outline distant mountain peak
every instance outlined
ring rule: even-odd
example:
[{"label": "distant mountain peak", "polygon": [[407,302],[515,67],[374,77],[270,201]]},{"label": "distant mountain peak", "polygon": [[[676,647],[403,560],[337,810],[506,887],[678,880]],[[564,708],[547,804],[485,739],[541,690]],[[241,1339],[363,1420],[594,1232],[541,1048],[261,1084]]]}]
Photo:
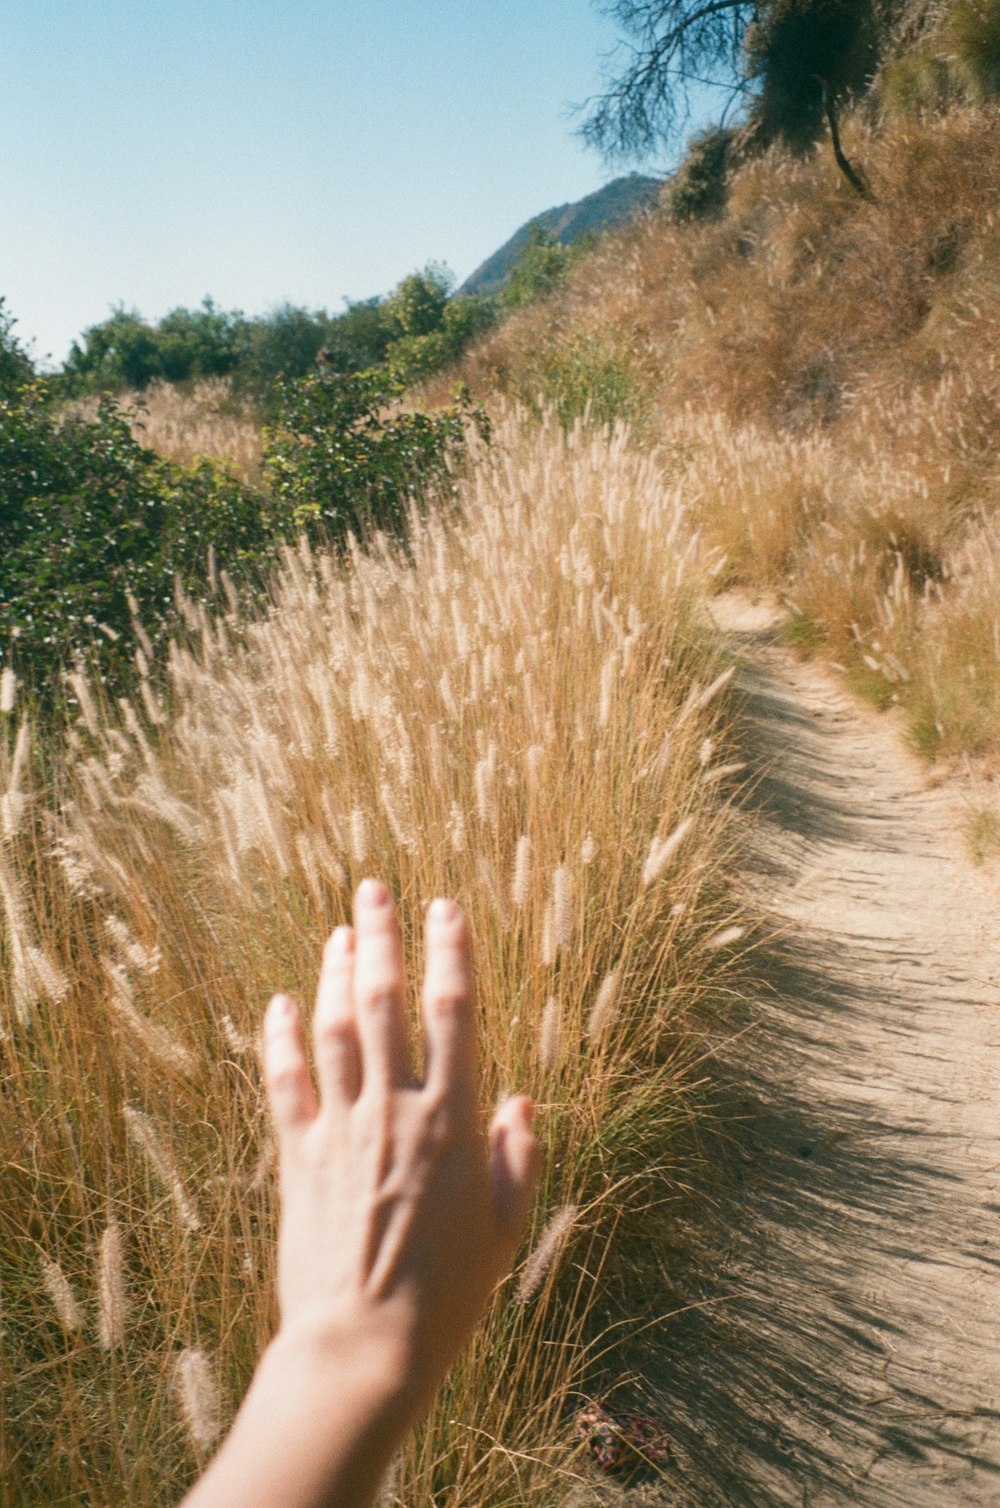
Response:
[{"label": "distant mountain peak", "polygon": [[633,217],[655,202],[662,185],[660,180],[634,172],[616,179],[578,201],[550,208],[524,223],[508,241],[489,257],[467,278],[458,292],[472,294],[491,294],[502,287],[536,227],[550,235],[561,244],[569,245],[588,233],[607,229]]}]

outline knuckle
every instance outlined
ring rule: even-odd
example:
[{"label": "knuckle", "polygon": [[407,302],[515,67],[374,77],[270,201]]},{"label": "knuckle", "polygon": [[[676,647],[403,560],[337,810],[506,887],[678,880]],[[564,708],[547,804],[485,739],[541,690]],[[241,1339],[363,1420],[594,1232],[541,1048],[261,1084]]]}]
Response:
[{"label": "knuckle", "polygon": [[328,1017],[317,1017],[315,1024],[315,1040],[318,1048],[336,1051],[347,1049],[351,1044],[354,1033],[353,1023],[350,1018],[342,1016],[332,1016]]},{"label": "knuckle", "polygon": [[461,1014],[468,1006],[468,997],[465,989],[458,984],[432,986],[428,992],[428,1009],[437,1015],[448,1016]]},{"label": "knuckle", "polygon": [[302,1091],[305,1075],[302,1065],[293,1063],[279,1063],[269,1067],[266,1078],[271,1095],[284,1098]]},{"label": "knuckle", "polygon": [[424,1112],[423,1139],[431,1150],[441,1152],[455,1143],[457,1128],[453,1105],[450,1098],[443,1089],[435,1087],[423,1090]]},{"label": "knuckle", "polygon": [[381,982],[373,982],[362,986],[359,992],[360,996],[360,1005],[363,1010],[373,1013],[387,1013],[396,1009],[398,998],[398,991],[394,985]]}]

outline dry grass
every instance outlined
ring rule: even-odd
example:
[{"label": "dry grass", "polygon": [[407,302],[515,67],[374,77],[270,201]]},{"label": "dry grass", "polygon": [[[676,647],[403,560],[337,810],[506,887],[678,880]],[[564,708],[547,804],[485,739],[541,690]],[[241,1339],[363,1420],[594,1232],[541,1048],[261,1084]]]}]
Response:
[{"label": "dry grass", "polygon": [[[257,478],[261,457],[261,426],[248,405],[234,395],[226,378],[204,378],[185,390],[165,382],[152,383],[143,393],[125,392],[116,402],[130,414],[132,433],[138,442],[179,463],[191,464],[204,456],[217,461],[249,480]],[[96,412],[97,398],[79,400],[66,405],[66,414],[92,417]]]},{"label": "dry grass", "polygon": [[655,216],[606,241],[575,269],[565,294],[494,331],[467,359],[463,373],[476,390],[524,391],[547,348],[553,357],[599,330],[604,353],[613,348],[644,394],[629,400],[644,415],[643,444],[660,443],[677,484],[712,542],[726,553],[728,579],[779,588],[790,599],[794,641],[848,666],[856,687],[880,703],[900,701],[908,708],[915,744],[929,754],[972,753],[996,765],[1000,757],[997,542],[1000,476],[995,443],[1000,402],[1000,221],[993,209],[1000,191],[1000,111],[993,106],[870,126],[857,119],[844,123],[845,148],[864,168],[876,197],[863,202],[843,183],[825,143],[801,161],[772,154],[747,164],[734,179],[726,213],[713,223],[676,225]]},{"label": "dry grass", "polygon": [[600,1372],[612,1270],[651,1208],[676,1198],[686,1176],[677,1138],[688,1122],[722,980],[741,933],[725,878],[734,839],[719,778],[722,673],[698,608],[717,563],[655,462],[615,437],[507,419],[464,483],[461,504],[414,523],[406,551],[382,539],[339,560],[290,552],[269,608],[250,620],[205,617],[172,651],[165,694],[147,685],[142,707],[105,708],[84,694],[71,748],[48,789],[32,789],[30,742],[10,712],[0,741],[3,1061],[2,1346],[6,1503],[173,1503],[241,1392],[272,1321],[274,1175],[254,1045],[262,1002],[278,983],[311,996],[319,938],[346,915],[353,886],[364,873],[383,874],[400,896],[405,933],[413,940],[425,901],[442,891],[458,897],[471,917],[481,980],[483,1094],[487,1104],[512,1085],[534,1093],[549,1156],[532,1234],[515,1271],[401,1464],[391,1502],[489,1505],[558,1504],[577,1476],[560,1414],[568,1390]]}]

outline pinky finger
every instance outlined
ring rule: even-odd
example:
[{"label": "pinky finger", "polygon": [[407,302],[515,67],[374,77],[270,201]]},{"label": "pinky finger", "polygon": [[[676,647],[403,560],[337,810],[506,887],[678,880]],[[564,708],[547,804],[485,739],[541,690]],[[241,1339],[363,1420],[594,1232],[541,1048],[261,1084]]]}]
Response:
[{"label": "pinky finger", "polygon": [[532,1129],[534,1107],[528,1096],[518,1095],[504,1102],[497,1111],[489,1130],[490,1156],[490,1172],[493,1185],[498,1227],[502,1238],[511,1246],[516,1245],[527,1217],[538,1179],[541,1163],[540,1147]]},{"label": "pinky finger", "polygon": [[263,1040],[264,1079],[270,1111],[279,1142],[286,1136],[311,1123],[317,1112],[317,1101],[307,1062],[301,1020],[297,1004],[290,996],[276,995],[271,1001],[265,1017]]}]

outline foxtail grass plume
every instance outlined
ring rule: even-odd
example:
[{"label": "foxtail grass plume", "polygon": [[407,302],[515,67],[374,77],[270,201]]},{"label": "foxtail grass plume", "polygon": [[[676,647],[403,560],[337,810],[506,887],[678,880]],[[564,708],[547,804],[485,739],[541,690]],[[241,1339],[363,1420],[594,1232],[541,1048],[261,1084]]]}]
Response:
[{"label": "foxtail grass plume", "polygon": [[351,813],[350,822],[350,831],[352,855],[355,863],[359,868],[366,864],[369,854],[369,848],[368,825],[364,811],[359,808],[354,808]]},{"label": "foxtail grass plume", "polygon": [[126,1129],[130,1137],[143,1154],[170,1198],[182,1228],[189,1233],[199,1230],[202,1223],[183,1185],[179,1172],[160,1134],[148,1116],[133,1106],[125,1105],[123,1111]]},{"label": "foxtail grass plume", "polygon": [[75,1334],[81,1330],[83,1323],[81,1311],[72,1287],[58,1262],[49,1258],[44,1258],[42,1262],[43,1285],[53,1305],[63,1331],[69,1335]]},{"label": "foxtail grass plume", "polygon": [[517,1292],[517,1301],[524,1305],[538,1292],[554,1264],[578,1216],[578,1207],[570,1202],[560,1207],[548,1222],[538,1241],[526,1260],[520,1274]]},{"label": "foxtail grass plume", "polygon": [[558,1065],[561,1054],[561,1012],[559,1001],[554,997],[550,997],[547,1001],[543,1012],[538,1041],[538,1058],[540,1067],[546,1072],[550,1072]]},{"label": "foxtail grass plume", "polygon": [[530,892],[532,848],[532,839],[526,834],[521,834],[516,847],[511,892],[511,903],[517,910],[526,904]]},{"label": "foxtail grass plume", "polygon": [[597,1039],[602,1036],[617,1008],[619,1001],[620,969],[614,968],[605,976],[598,990],[588,1015],[587,1032],[592,1039]]},{"label": "foxtail grass plume", "polygon": [[703,944],[705,951],[718,951],[740,940],[745,935],[745,928],[738,925],[731,925],[710,936]]},{"label": "foxtail grass plume", "polygon": [[100,1239],[97,1264],[98,1326],[97,1336],[99,1348],[109,1351],[120,1347],[124,1341],[126,1309],[122,1233],[118,1221],[110,1221]]},{"label": "foxtail grass plume", "polygon": [[551,912],[554,945],[557,949],[566,947],[571,939],[575,921],[575,912],[572,877],[564,864],[556,868],[553,877]]},{"label": "foxtail grass plume", "polygon": [[222,1426],[222,1409],[220,1391],[213,1366],[204,1351],[199,1348],[186,1348],[177,1355],[174,1365],[174,1380],[181,1414],[191,1440],[199,1454],[207,1453],[218,1439]]},{"label": "foxtail grass plume", "polygon": [[654,838],[642,871],[642,886],[647,887],[657,882],[662,876],[673,857],[694,825],[694,816],[688,816],[682,820],[669,836],[662,841]]}]

